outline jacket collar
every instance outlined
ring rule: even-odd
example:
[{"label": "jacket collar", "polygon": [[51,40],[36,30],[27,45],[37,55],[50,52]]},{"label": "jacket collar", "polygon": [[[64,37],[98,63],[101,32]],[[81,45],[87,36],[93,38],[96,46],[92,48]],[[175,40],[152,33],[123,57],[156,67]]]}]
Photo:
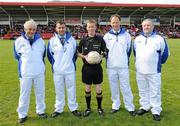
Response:
[{"label": "jacket collar", "polygon": [[[66,42],[70,39],[71,35],[71,33],[66,31],[64,37],[65,35],[65,40]],[[55,32],[54,35],[55,36],[59,38],[59,36],[57,32]]]},{"label": "jacket collar", "polygon": [[[34,34],[33,43],[38,39],[41,38],[40,34],[37,32]],[[27,40],[29,39],[29,37],[28,39],[25,33],[26,32],[22,32],[21,34],[23,37],[24,38]]]},{"label": "jacket collar", "polygon": [[115,35],[119,35],[125,33],[126,29],[125,31],[125,28],[121,27],[118,33],[118,34],[113,31],[115,30],[111,29],[109,32],[109,33]]},{"label": "jacket collar", "polygon": [[150,34],[149,36],[146,36],[144,32],[142,30],[141,35],[143,35],[145,37],[149,37],[153,35],[156,35],[157,33],[158,32],[154,29]]}]

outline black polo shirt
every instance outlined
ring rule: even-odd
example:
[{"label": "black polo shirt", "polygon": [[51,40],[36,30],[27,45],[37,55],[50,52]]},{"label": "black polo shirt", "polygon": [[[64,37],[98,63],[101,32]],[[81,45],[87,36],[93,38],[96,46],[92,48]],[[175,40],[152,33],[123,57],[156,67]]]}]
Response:
[{"label": "black polo shirt", "polygon": [[[80,41],[78,48],[78,52],[84,54],[82,55],[87,55],[88,53],[92,51],[96,51],[100,54],[104,53],[106,50],[106,45],[104,40],[101,36],[97,35],[93,36],[95,37],[88,37],[90,36],[85,37],[82,39]],[[88,64],[85,60],[84,58],[83,61],[85,64]]]}]

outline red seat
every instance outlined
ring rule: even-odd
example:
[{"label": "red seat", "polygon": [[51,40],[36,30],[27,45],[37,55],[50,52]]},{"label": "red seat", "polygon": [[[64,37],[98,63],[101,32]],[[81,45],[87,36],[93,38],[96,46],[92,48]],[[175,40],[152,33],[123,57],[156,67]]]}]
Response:
[{"label": "red seat", "polygon": [[50,39],[53,35],[53,33],[42,33],[41,36],[43,39]]},{"label": "red seat", "polygon": [[3,38],[3,39],[7,40],[12,38],[13,36],[10,34],[5,34]]}]

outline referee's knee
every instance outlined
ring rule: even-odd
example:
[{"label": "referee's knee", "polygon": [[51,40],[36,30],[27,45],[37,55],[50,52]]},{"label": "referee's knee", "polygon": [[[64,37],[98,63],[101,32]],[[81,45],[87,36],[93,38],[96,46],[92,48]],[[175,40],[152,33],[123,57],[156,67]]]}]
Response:
[{"label": "referee's knee", "polygon": [[101,93],[102,92],[101,85],[102,84],[98,84],[97,86],[96,84],[96,93]]},{"label": "referee's knee", "polygon": [[87,92],[91,92],[91,85],[87,85],[86,83],[85,90]]}]

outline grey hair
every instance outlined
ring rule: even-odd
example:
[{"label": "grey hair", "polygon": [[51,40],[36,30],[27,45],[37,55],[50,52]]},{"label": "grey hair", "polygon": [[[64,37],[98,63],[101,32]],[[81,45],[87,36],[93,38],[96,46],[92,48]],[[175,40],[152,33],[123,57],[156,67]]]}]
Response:
[{"label": "grey hair", "polygon": [[30,25],[34,27],[32,28],[37,28],[37,23],[32,19],[29,20],[24,23],[24,27],[25,29]]},{"label": "grey hair", "polygon": [[154,24],[152,20],[153,19],[148,18],[144,20],[143,19],[142,23],[147,21],[150,22],[151,22],[151,23],[154,27]]}]

